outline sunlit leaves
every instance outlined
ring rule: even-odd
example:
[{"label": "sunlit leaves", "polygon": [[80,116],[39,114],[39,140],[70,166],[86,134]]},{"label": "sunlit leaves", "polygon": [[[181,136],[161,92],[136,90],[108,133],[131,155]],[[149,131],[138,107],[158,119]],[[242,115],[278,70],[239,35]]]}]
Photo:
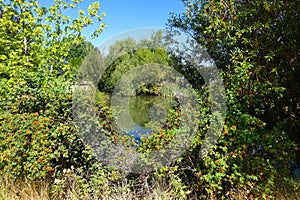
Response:
[{"label": "sunlit leaves", "polygon": [[[20,179],[24,178],[33,179],[44,177],[54,169],[61,169],[72,166],[81,165],[82,159],[91,158],[87,150],[83,153],[84,147],[76,134],[76,129],[72,122],[72,95],[70,89],[74,71],[69,70],[69,81],[56,77],[57,71],[72,67],[65,61],[68,57],[70,48],[83,43],[84,39],[81,32],[87,26],[93,24],[93,18],[98,18],[99,5],[95,3],[93,7],[94,16],[83,13],[76,19],[72,20],[63,13],[70,8],[75,8],[80,1],[73,1],[72,6],[68,1],[56,0],[50,8],[41,7],[37,1],[25,1],[13,0],[9,3],[1,1],[0,12],[0,82],[1,86],[0,93],[0,139],[0,152],[4,152],[0,157],[0,174]],[[101,32],[104,27],[102,19],[98,21],[99,27],[96,31]]]},{"label": "sunlit leaves", "polygon": [[72,44],[78,44],[82,43],[84,38],[80,33],[86,27],[94,23],[92,18],[95,17],[99,26],[92,35],[95,37],[99,35],[106,26],[102,23],[102,16],[98,15],[100,6],[99,3],[94,3],[88,8],[93,11],[93,15],[86,15],[83,10],[79,10],[80,16],[76,19],[71,20],[69,16],[64,15],[65,11],[70,8],[75,8],[80,1],[74,1],[73,3],[69,3],[62,1],[56,1],[53,5],[48,8],[42,7],[35,1],[24,2],[20,1],[12,1],[12,4],[4,4],[1,9],[6,13],[0,18],[1,25],[0,32],[1,40],[0,53],[7,58],[4,62],[8,64],[4,73],[9,73],[12,75],[16,75],[21,73],[22,67],[20,66],[25,66],[29,67],[33,70],[34,67],[41,67],[45,68],[51,72],[65,68],[66,68],[65,61],[69,49]]},{"label": "sunlit leaves", "polygon": [[[298,104],[300,95],[298,87],[293,82],[299,82],[299,63],[294,61],[299,58],[299,37],[296,36],[300,21],[299,4],[292,1],[261,1],[257,0],[249,1],[194,1],[182,0],[186,6],[186,12],[180,15],[174,16],[169,20],[171,28],[178,28],[189,33],[202,45],[203,45],[212,57],[221,71],[226,89],[228,111],[227,116],[227,123],[222,136],[219,140],[219,144],[209,157],[214,158],[220,156],[219,148],[225,147],[232,150],[221,155],[226,157],[228,152],[231,156],[227,161],[232,171],[223,170],[231,179],[221,178],[222,182],[216,182],[220,177],[217,170],[211,171],[214,166],[213,161],[205,160],[199,163],[199,168],[206,172],[206,180],[205,191],[211,194],[218,195],[218,186],[223,185],[223,192],[228,182],[232,182],[235,178],[235,184],[244,189],[250,195],[251,191],[263,189],[267,193],[271,193],[271,188],[274,183],[274,175],[269,172],[269,168],[275,173],[282,173],[275,169],[276,164],[267,159],[248,157],[244,149],[250,149],[249,145],[259,145],[264,146],[266,152],[271,152],[276,158],[281,157],[278,148],[288,152],[294,144],[289,140],[279,140],[287,135],[282,130],[287,131],[291,137],[296,138],[298,123],[288,117],[300,110],[294,111]],[[273,139],[281,142],[273,145],[269,145]],[[288,111],[282,108],[295,108]],[[292,129],[287,121],[294,125]],[[284,171],[281,176],[287,176]],[[197,186],[197,191],[203,189]],[[286,157],[282,159],[292,159]],[[224,195],[221,191],[219,195]]]},{"label": "sunlit leaves", "polygon": [[98,14],[100,6],[99,2],[93,2],[88,8],[89,15],[92,16],[96,16]]}]

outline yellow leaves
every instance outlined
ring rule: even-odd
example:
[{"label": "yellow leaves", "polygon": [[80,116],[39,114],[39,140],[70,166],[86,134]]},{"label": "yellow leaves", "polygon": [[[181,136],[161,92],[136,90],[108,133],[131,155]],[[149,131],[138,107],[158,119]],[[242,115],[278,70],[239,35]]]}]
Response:
[{"label": "yellow leaves", "polygon": [[52,120],[51,119],[50,117],[46,117],[45,120],[46,121],[48,122]]},{"label": "yellow leaves", "polygon": [[99,2],[93,2],[90,6],[89,4],[88,11],[90,16],[97,16],[98,12],[99,12],[100,4]]},{"label": "yellow leaves", "polygon": [[92,5],[95,9],[99,9],[100,7],[100,3],[97,1],[96,1],[92,3]]},{"label": "yellow leaves", "polygon": [[83,15],[85,15],[85,11],[81,10],[78,10],[78,14],[82,16]]},{"label": "yellow leaves", "polygon": [[248,181],[247,180],[246,184],[251,187],[252,187],[252,184]]},{"label": "yellow leaves", "polygon": [[5,161],[9,161],[9,152],[5,151],[1,153],[0,158],[0,162]]},{"label": "yellow leaves", "polygon": [[49,10],[49,13],[53,15],[56,13],[56,9],[55,5],[53,6],[51,6]]},{"label": "yellow leaves", "polygon": [[72,0],[73,3],[77,4],[83,1],[81,0]]},{"label": "yellow leaves", "polygon": [[3,61],[7,59],[7,56],[5,55],[0,55],[0,60],[4,60]]}]

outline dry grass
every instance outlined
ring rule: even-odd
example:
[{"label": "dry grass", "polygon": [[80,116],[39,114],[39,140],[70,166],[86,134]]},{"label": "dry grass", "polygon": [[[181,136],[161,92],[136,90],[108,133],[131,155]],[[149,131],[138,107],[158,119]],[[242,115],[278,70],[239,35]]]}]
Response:
[{"label": "dry grass", "polygon": [[[117,191],[113,193],[108,196],[98,195],[100,196],[79,195],[76,190],[76,186],[66,189],[60,188],[58,190],[45,181],[33,182],[22,182],[12,183],[12,181],[6,178],[2,178],[0,181],[0,200],[78,200],[76,199],[85,200],[131,200],[142,199],[137,197],[125,186],[121,186]],[[167,189],[160,187],[158,184],[148,196],[143,198],[145,200],[171,200],[176,199],[171,189]],[[277,189],[276,194],[274,199],[279,200],[300,200],[300,191],[293,188],[283,187]],[[241,194],[240,194],[230,199],[250,199]],[[55,194],[52,193],[55,189]],[[65,194],[62,196],[59,194]]]},{"label": "dry grass", "polygon": [[[85,200],[129,200],[142,199],[136,197],[128,188],[124,187],[120,187],[116,192],[112,193],[108,196],[98,195],[100,196],[91,196],[83,194],[78,194],[76,190],[76,186],[74,185],[65,189],[62,188],[58,189],[50,185],[46,181],[32,182],[24,182],[12,183],[12,181],[6,178],[0,180],[0,200],[78,200],[76,199]],[[171,190],[165,190],[159,187],[156,187],[149,196],[142,198],[145,200],[170,200],[175,198]]]},{"label": "dry grass", "polygon": [[276,192],[275,199],[282,200],[300,200],[300,190],[295,188],[281,187],[283,188],[278,188]]},{"label": "dry grass", "polygon": [[10,180],[6,178],[2,178],[0,184],[0,199],[3,200],[49,200],[51,199],[49,195],[50,188],[47,182],[42,181],[36,182],[20,182],[14,183]]}]

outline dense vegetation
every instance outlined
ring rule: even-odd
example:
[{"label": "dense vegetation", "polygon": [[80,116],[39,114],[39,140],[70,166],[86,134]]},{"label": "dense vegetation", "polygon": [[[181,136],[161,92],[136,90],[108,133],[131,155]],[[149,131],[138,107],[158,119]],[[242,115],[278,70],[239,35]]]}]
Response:
[{"label": "dense vegetation", "polygon": [[[280,183],[285,173],[277,164],[289,166],[290,158],[297,148],[292,143],[299,145],[299,119],[298,115],[299,111],[299,69],[299,1],[214,1],[183,1],[186,6],[186,13],[179,15],[175,15],[168,21],[171,28],[178,28],[188,33],[206,48],[221,70],[226,89],[227,101],[227,123],[224,129],[224,136],[219,141],[220,152],[213,152],[208,163],[199,162],[198,166],[202,171],[199,178],[201,183],[208,183],[203,187],[198,187],[202,194],[206,192],[213,194],[218,191],[224,194],[224,190],[233,191],[238,188],[228,188],[228,182],[238,185],[250,194],[257,189],[261,192],[269,193],[275,184]],[[216,174],[212,176],[210,169],[216,167],[216,163],[220,163],[221,169],[224,175]],[[254,157],[242,156],[252,148],[257,149]],[[202,191],[208,185],[208,190]],[[230,158],[226,160],[228,153]],[[214,187],[212,183],[217,183]]]},{"label": "dense vegetation", "polygon": [[[105,13],[99,13],[100,3],[92,3],[88,8],[87,15],[83,10],[78,11],[80,17],[72,20],[62,12],[70,8],[76,9],[81,0],[66,1],[58,0],[49,8],[41,7],[37,1],[0,0],[0,176],[3,183],[8,180],[14,183],[35,183],[43,179],[50,184],[49,194],[52,199],[118,198],[118,194],[128,195],[128,190],[133,195],[129,198],[149,196],[151,192],[160,190],[161,194],[178,199],[270,199],[276,197],[277,187],[288,187],[290,196],[299,193],[299,170],[297,166],[296,151],[299,147],[299,117],[300,101],[299,30],[300,24],[299,3],[295,1],[254,0],[250,1],[193,1],[183,0],[187,12],[180,14],[173,14],[169,21],[170,29],[179,29],[186,32],[207,50],[220,70],[225,86],[227,107],[225,124],[217,144],[213,148],[206,157],[199,157],[199,151],[206,133],[210,129],[211,112],[209,108],[208,88],[193,66],[181,61],[180,55],[174,55],[165,49],[161,32],[154,33],[150,40],[135,41],[131,38],[117,42],[112,46],[107,56],[103,55],[81,35],[83,28],[96,22],[99,27],[92,35],[97,37],[106,25],[101,21]],[[192,86],[198,101],[197,109],[189,109],[188,116],[197,116],[189,120],[195,127],[199,127],[190,147],[176,161],[165,166],[155,166],[152,171],[139,174],[126,173],[115,166],[107,165],[97,160],[92,149],[84,144],[81,136],[98,125],[97,133],[104,135],[113,143],[122,143],[129,149],[136,144],[130,137],[115,129],[113,112],[104,100],[105,95],[97,90],[95,99],[83,98],[74,102],[75,95],[71,87],[75,81],[84,80],[85,76],[91,77],[91,82],[103,92],[112,92],[121,77],[136,66],[146,66],[150,63],[163,64],[183,74]],[[154,161],[146,156],[174,141],[183,119],[182,110],[175,102],[169,111],[164,125],[150,124],[153,133],[147,138],[142,138],[136,149],[149,163]],[[147,85],[145,81],[136,91],[139,95],[162,95],[162,84]],[[74,106],[86,105],[78,110],[93,109],[97,117],[95,122],[84,123],[91,120],[84,115],[74,119]],[[112,61],[104,71],[94,74],[94,70],[107,61]],[[81,65],[89,71],[77,71]],[[8,197],[0,190],[0,199]],[[126,88],[119,87],[120,92],[124,92]],[[98,80],[99,75],[103,74],[102,79]],[[166,75],[162,71],[161,78]]]},{"label": "dense vegetation", "polygon": [[[106,63],[111,62],[104,72],[98,85],[100,91],[112,93],[121,77],[137,66],[147,65],[148,64],[155,63],[167,66],[169,65],[169,59],[167,51],[164,48],[162,42],[162,32],[158,32],[153,34],[151,39],[144,39],[138,42],[134,41],[133,37],[124,40],[118,41],[113,45],[110,48],[109,54],[106,58]],[[141,87],[138,88],[137,94],[159,95],[159,88],[141,83]],[[119,92],[125,89],[121,87]],[[161,76],[163,76],[163,72],[161,72]],[[144,89],[141,88],[144,86]]]}]

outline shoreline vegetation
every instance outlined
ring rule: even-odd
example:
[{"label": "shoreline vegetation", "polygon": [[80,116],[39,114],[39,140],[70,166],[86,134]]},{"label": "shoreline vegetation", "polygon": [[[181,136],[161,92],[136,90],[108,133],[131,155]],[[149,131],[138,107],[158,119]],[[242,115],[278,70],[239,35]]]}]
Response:
[{"label": "shoreline vegetation", "polygon": [[[92,25],[98,27],[90,36],[96,38],[105,28],[105,13],[100,11],[100,2],[91,2],[86,11],[78,10],[81,0],[55,0],[53,6],[43,7],[36,0],[0,0],[0,196],[0,200],[33,200],[147,199],[200,199],[207,200],[244,199],[249,200],[300,199],[300,165],[299,133],[300,65],[299,42],[300,4],[296,1],[253,0],[230,1],[204,0],[194,1],[182,0],[186,9],[183,14],[171,14],[166,31],[153,32],[149,39],[136,40],[130,37],[112,44],[105,56],[82,35],[84,29]],[[177,30],[187,33],[189,42],[177,45],[176,36]],[[190,41],[200,52],[202,56],[195,57],[188,45]],[[211,76],[206,84],[197,67],[201,68],[206,76]],[[144,132],[148,137],[139,137],[129,130]],[[73,19],[65,14],[72,10],[79,14]],[[166,48],[167,41],[174,41],[170,46],[176,49]],[[222,83],[216,81],[218,72]],[[219,70],[212,69],[215,63]]]}]

